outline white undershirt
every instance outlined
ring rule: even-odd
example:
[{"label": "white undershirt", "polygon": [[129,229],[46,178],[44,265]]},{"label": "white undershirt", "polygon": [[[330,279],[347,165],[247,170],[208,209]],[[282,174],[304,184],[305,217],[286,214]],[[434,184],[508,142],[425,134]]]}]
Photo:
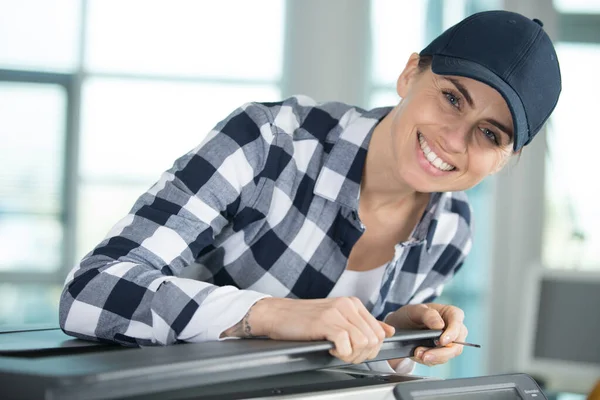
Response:
[{"label": "white undershirt", "polygon": [[387,264],[387,263],[379,267],[365,271],[355,271],[346,269],[342,274],[329,294],[329,298],[333,297],[354,296],[359,298],[364,305],[370,300],[375,302]]}]

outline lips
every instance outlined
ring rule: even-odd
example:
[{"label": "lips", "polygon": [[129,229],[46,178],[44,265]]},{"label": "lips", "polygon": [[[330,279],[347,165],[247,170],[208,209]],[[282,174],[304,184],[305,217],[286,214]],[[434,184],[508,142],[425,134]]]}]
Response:
[{"label": "lips", "polygon": [[430,148],[425,139],[423,135],[417,131],[420,147],[422,151],[430,165],[441,171],[446,172],[452,171],[456,169],[456,167],[448,163],[443,160]]}]

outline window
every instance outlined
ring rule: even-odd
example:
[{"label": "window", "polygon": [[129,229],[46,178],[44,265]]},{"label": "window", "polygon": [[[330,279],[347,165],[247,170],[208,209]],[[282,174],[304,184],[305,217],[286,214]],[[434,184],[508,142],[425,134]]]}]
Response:
[{"label": "window", "polygon": [[125,2],[117,0],[88,0],[86,17],[87,35],[84,67],[91,72],[154,75],[177,77],[193,77],[263,81],[268,84],[276,81],[281,77],[283,29],[283,1],[255,0],[251,2],[240,0],[201,2],[194,0],[129,0]]},{"label": "window", "polygon": [[13,69],[38,70],[60,72],[73,72],[77,67],[78,53],[80,34],[80,14],[81,0],[22,0],[16,1],[0,0],[0,68]]},{"label": "window", "polygon": [[[600,89],[600,82],[595,78],[600,60],[600,2],[596,1],[554,1],[559,15],[560,37],[556,47],[561,66],[562,88],[561,97],[548,125],[548,153],[546,163],[546,199],[543,256],[544,265],[551,268],[600,270],[600,210],[597,205],[598,181],[593,162],[596,150],[600,145],[600,140],[594,126],[598,103],[596,94]],[[570,29],[575,25],[579,29]]]},{"label": "window", "polygon": [[596,0],[553,0],[553,3],[556,10],[562,13],[600,13],[600,1]]},{"label": "window", "polygon": [[62,223],[63,167],[65,134],[66,94],[65,88],[57,84],[45,84],[25,82],[0,82],[0,120],[2,124],[0,130],[0,157],[5,165],[0,172],[0,259],[0,271],[13,271],[45,272],[57,270],[61,262],[63,228]]},{"label": "window", "polygon": [[4,163],[0,175],[0,280],[0,327],[46,323],[57,325],[58,298],[67,271],[100,241],[108,231],[175,160],[199,144],[213,126],[241,104],[250,101],[273,101],[279,99],[283,52],[284,0],[198,2],[194,0],[50,0],[24,0],[19,2],[0,0],[0,140],[0,158]]}]

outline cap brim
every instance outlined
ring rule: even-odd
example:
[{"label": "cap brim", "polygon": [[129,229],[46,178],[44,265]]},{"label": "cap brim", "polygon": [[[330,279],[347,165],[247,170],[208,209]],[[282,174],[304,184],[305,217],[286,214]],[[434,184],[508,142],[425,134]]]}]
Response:
[{"label": "cap brim", "polygon": [[442,75],[450,75],[461,76],[474,79],[482,82],[494,88],[502,95],[506,102],[513,118],[514,139],[514,151],[517,151],[529,142],[529,132],[527,120],[522,101],[510,85],[491,71],[480,64],[467,60],[438,54],[433,56],[431,68],[434,73]]}]

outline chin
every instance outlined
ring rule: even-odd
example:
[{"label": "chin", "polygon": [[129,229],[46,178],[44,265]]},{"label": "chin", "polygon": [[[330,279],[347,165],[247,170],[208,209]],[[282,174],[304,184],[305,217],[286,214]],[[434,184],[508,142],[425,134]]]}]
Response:
[{"label": "chin", "polygon": [[454,192],[467,190],[475,186],[478,182],[472,185],[457,184],[457,182],[450,182],[450,177],[432,178],[426,174],[422,174],[414,172],[413,173],[403,174],[402,180],[408,184],[411,188],[417,192],[425,193],[444,192]]},{"label": "chin", "polygon": [[432,182],[431,178],[422,174],[414,173],[409,173],[402,177],[402,180],[408,184],[411,188],[417,192],[428,193],[442,191],[442,187],[445,186],[442,182]]}]

